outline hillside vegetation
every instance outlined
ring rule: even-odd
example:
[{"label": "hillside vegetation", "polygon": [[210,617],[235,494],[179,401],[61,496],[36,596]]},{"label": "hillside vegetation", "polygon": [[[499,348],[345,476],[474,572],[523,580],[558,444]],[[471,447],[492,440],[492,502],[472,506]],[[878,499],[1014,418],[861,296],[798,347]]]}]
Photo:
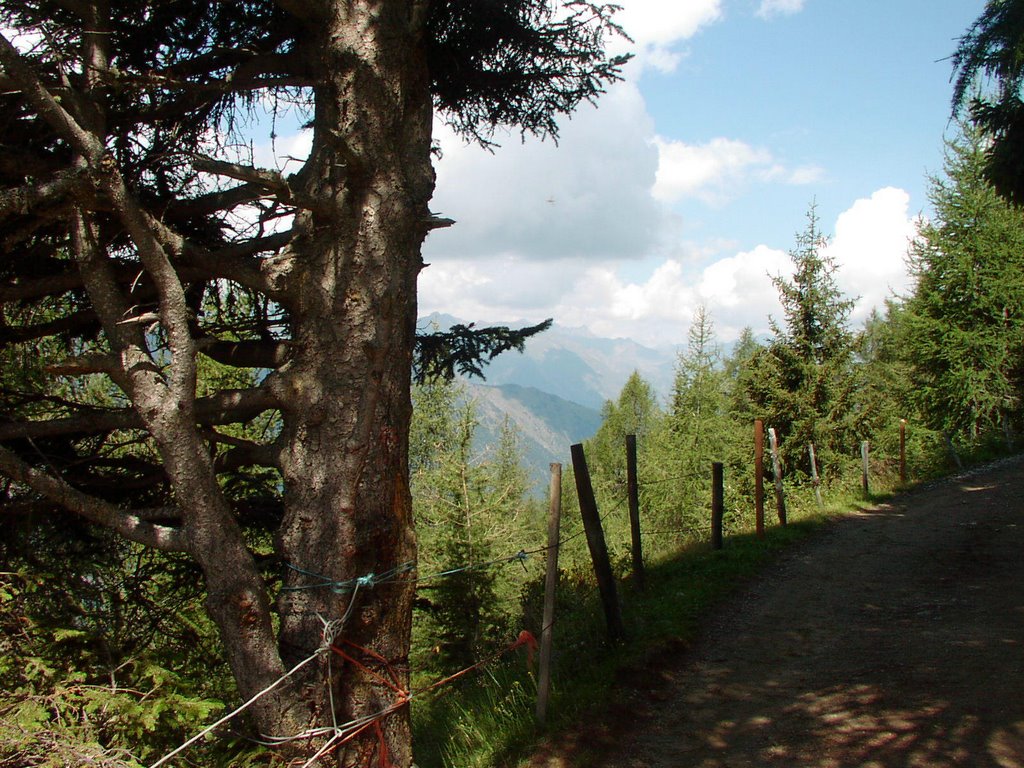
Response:
[{"label": "hillside vegetation", "polygon": [[[820,516],[811,478],[816,471],[827,509],[837,509],[860,495],[861,444],[868,440],[872,489],[877,493],[898,486],[900,423],[905,422],[907,472],[912,482],[1017,446],[1021,430],[1024,365],[1024,218],[989,187],[982,174],[984,142],[967,128],[948,147],[946,171],[931,181],[936,215],[910,249],[916,290],[877,313],[858,331],[848,327],[849,298],[838,294],[813,205],[791,253],[794,277],[775,281],[785,312],[765,344],[746,331],[728,356],[722,356],[710,315],[699,310],[677,362],[670,396],[662,400],[638,373],[630,377],[616,398],[607,400],[584,446],[616,576],[630,584],[629,530],[625,510],[625,435],[636,435],[649,592],[630,591],[624,603],[637,645],[608,644],[577,510],[571,468],[563,476],[558,636],[551,724],[567,722],[610,683],[615,667],[635,659],[650,644],[685,636],[707,605]],[[194,565],[179,557],[146,549],[28,500],[15,483],[5,489],[9,523],[1,545],[0,766],[54,766],[87,759],[96,765],[137,766],[154,761],[240,702],[203,605],[204,593]],[[538,737],[533,720],[534,679],[524,663],[529,645],[507,652],[523,629],[539,637],[547,506],[533,494],[522,447],[527,440],[563,454],[587,421],[587,410],[529,389],[466,387],[441,376],[417,386],[410,453],[411,483],[419,542],[419,564],[389,578],[417,578],[412,671],[419,768],[495,764]],[[753,419],[775,430],[780,440],[784,482],[792,524],[761,541],[751,535],[754,510]],[[191,765],[263,765],[269,756],[242,716],[190,748]],[[724,554],[706,550],[711,462],[725,464],[727,546]],[[40,371],[27,346],[4,346],[4,385],[12,392]],[[256,509],[278,479],[255,472],[228,490]],[[282,568],[260,527],[249,532],[268,583],[280,585]],[[521,425],[533,417],[536,430],[516,430],[508,419],[481,440],[482,413],[522,408]],[[203,376],[226,376],[223,369],[210,365]],[[253,429],[278,429],[271,419]]]}]

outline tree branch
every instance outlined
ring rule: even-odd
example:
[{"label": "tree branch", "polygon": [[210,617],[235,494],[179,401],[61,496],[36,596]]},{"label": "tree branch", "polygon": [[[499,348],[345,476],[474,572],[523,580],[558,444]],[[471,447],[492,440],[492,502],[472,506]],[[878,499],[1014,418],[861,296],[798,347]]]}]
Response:
[{"label": "tree branch", "polygon": [[274,301],[284,301],[287,291],[278,285],[278,278],[265,273],[263,262],[250,258],[258,253],[276,251],[288,244],[294,236],[290,230],[261,238],[254,238],[227,245],[214,251],[209,251],[191,242],[168,225],[154,218],[146,212],[141,213],[160,242],[170,251],[170,255],[177,257],[188,265],[204,271],[206,277],[230,279],[245,287],[264,293]]},{"label": "tree branch", "polygon": [[48,337],[53,335],[70,331],[79,331],[89,326],[98,328],[99,323],[98,318],[93,310],[82,310],[47,322],[30,325],[0,325],[0,344],[9,343],[18,343]]},{"label": "tree branch", "polygon": [[128,539],[146,546],[168,552],[190,552],[184,530],[152,523],[115,505],[78,491],[63,480],[32,467],[8,449],[0,447],[0,472],[48,499],[94,523],[111,529]]},{"label": "tree branch", "polygon": [[217,362],[235,367],[275,369],[284,364],[291,354],[291,343],[283,341],[278,342],[252,341],[225,341],[209,338],[197,340],[196,344],[198,351]]},{"label": "tree branch", "polygon": [[229,210],[239,205],[255,201],[267,195],[262,186],[252,183],[246,183],[232,188],[214,191],[191,199],[183,200],[174,200],[168,205],[166,216],[174,220],[185,220],[204,216],[223,211]]},{"label": "tree branch", "polygon": [[0,62],[5,72],[20,89],[28,100],[36,109],[41,117],[59,133],[80,153],[92,164],[100,159],[104,150],[102,142],[84,129],[60,104],[43,84],[6,36],[0,33]]},{"label": "tree branch", "polygon": [[[143,429],[144,425],[139,415],[131,409],[112,411],[97,411],[61,419],[41,421],[0,423],[0,441],[8,441],[16,439],[67,436],[81,437],[127,429]],[[226,390],[205,398],[197,398],[195,406],[196,423],[203,425],[242,423],[267,410],[277,408],[279,404],[266,386],[242,390]]]},{"label": "tree branch", "polygon": [[193,166],[196,170],[251,183],[284,195],[286,199],[290,199],[292,192],[283,175],[276,171],[223,161],[194,153],[191,157]]},{"label": "tree branch", "polygon": [[0,191],[0,220],[12,214],[27,214],[34,208],[63,201],[88,184],[88,177],[83,168],[61,171],[53,178],[11,189]]},{"label": "tree branch", "polygon": [[215,462],[219,472],[234,470],[247,466],[258,466],[274,468],[280,468],[280,446],[276,444],[263,444],[219,433],[215,429],[203,430],[204,437],[219,444],[230,445],[232,449],[219,456]]}]

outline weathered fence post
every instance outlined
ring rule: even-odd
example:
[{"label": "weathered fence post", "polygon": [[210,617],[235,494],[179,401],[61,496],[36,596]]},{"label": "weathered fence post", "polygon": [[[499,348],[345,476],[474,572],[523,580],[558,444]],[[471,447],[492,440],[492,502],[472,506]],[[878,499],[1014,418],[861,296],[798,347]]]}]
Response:
[{"label": "weathered fence post", "polygon": [[639,511],[637,468],[637,444],[636,435],[630,434],[625,436],[626,448],[627,485],[629,517],[631,529],[632,565],[634,580],[638,588],[643,589],[645,585],[645,579]]},{"label": "weathered fence post", "polygon": [[562,466],[558,463],[551,463],[550,470],[549,507],[546,572],[538,674],[538,690],[536,708],[536,719],[542,726],[545,722],[550,688],[553,629],[558,577],[558,566],[560,531],[561,501],[561,484]]},{"label": "weathered fence post", "polygon": [[869,441],[865,440],[861,444],[862,472],[862,486],[865,497],[870,497],[869,482]]},{"label": "weathered fence post", "polygon": [[900,454],[899,463],[899,470],[900,484],[905,485],[907,481],[906,462],[906,419],[900,419],[899,432],[899,450]]},{"label": "weathered fence post", "polygon": [[823,508],[823,502],[820,487],[820,480],[817,469],[815,449],[813,443],[808,443],[808,449],[812,478],[812,483],[814,490],[817,504],[819,508]]},{"label": "weathered fence post", "polygon": [[614,576],[611,567],[582,444],[572,444],[571,453],[578,498],[588,546],[593,562],[606,619],[609,637],[613,640],[623,639],[625,635]]},{"label": "weathered fence post", "polygon": [[717,551],[723,548],[724,489],[724,465],[720,462],[712,462],[712,512],[711,516],[712,526],[712,548]]},{"label": "weathered fence post", "polygon": [[764,448],[763,444],[764,438],[763,420],[758,419],[754,421],[755,473],[755,516],[756,534],[759,539],[765,538],[764,517],[764,473],[763,460]]},{"label": "weathered fence post", "polygon": [[769,428],[768,432],[772,457],[774,484],[777,511],[779,523],[784,526],[787,524],[787,516],[783,483],[781,461],[779,449],[778,439],[774,428]]}]

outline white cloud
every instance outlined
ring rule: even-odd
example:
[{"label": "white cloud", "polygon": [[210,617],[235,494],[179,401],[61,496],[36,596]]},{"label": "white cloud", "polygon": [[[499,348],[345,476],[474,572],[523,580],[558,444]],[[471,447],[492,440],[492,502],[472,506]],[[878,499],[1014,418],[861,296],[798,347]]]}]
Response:
[{"label": "white cloud", "polygon": [[639,258],[657,247],[666,214],[650,195],[657,167],[657,152],[647,139],[654,131],[643,100],[634,84],[618,83],[600,98],[600,110],[585,105],[563,125],[559,145],[530,138],[521,143],[517,134],[503,138],[503,146],[492,154],[466,144],[441,126],[437,131],[443,155],[437,166],[437,187],[432,208],[458,221],[454,227],[433,234],[426,245],[427,261],[448,257],[494,258],[513,253],[525,259],[557,259],[582,256],[590,259]]},{"label": "white cloud", "polygon": [[616,51],[629,50],[636,54],[637,63],[640,67],[649,66],[662,72],[671,72],[676,68],[682,55],[673,49],[674,45],[693,36],[704,27],[719,20],[722,15],[721,0],[688,0],[684,2],[665,2],[661,0],[619,0],[617,4],[623,8],[614,18],[633,40],[633,44],[615,42]]},{"label": "white cloud", "polygon": [[477,322],[537,321],[551,316],[565,326],[583,326],[599,336],[631,338],[650,345],[673,345],[685,343],[687,330],[697,305],[704,304],[712,313],[720,340],[733,341],[748,324],[761,334],[767,331],[769,313],[779,315],[777,295],[769,276],[790,270],[786,253],[759,245],[754,249],[702,267],[686,258],[653,259],[647,278],[626,280],[615,263],[594,265],[578,259],[553,262],[527,262],[508,257],[481,262],[465,260],[432,264],[420,277],[420,315],[439,311]]},{"label": "white cloud", "polygon": [[273,140],[264,141],[253,145],[252,161],[256,167],[277,169],[287,174],[296,172],[309,157],[312,145],[312,130],[302,130],[292,134],[281,136]]},{"label": "white cloud", "polygon": [[668,204],[690,196],[711,204],[718,204],[734,196],[748,180],[803,185],[819,182],[824,176],[822,169],[814,166],[806,166],[790,169],[776,161],[769,150],[752,146],[742,141],[720,137],[703,144],[689,144],[679,141],[669,141],[657,136],[653,142],[658,151],[659,162],[655,186],[652,193],[656,199]]},{"label": "white cloud", "polygon": [[804,4],[804,0],[762,0],[756,14],[757,16],[766,19],[779,15],[790,15],[800,12],[803,8]]},{"label": "white cloud", "polygon": [[[719,340],[733,342],[747,325],[758,334],[767,334],[769,316],[781,319],[782,309],[771,277],[793,273],[787,243],[781,248],[762,245],[709,261],[688,247],[672,258],[653,256],[625,267],[621,263],[568,259],[540,262],[505,256],[488,260],[446,260],[429,267],[421,277],[421,312],[446,311],[468,320],[486,322],[554,318],[563,325],[587,327],[592,333],[611,337],[626,336],[650,345],[683,345],[695,308],[703,303],[711,313]],[[887,296],[910,287],[903,258],[909,239],[917,233],[917,221],[908,214],[909,196],[901,189],[885,188],[855,202],[837,217],[829,250],[837,265],[836,283],[847,296],[860,296],[850,321],[857,328],[873,307],[881,307]],[[626,271],[634,275],[632,280],[623,276]],[[832,229],[823,222],[822,230]]]},{"label": "white cloud", "polygon": [[838,285],[849,297],[857,299],[851,318],[855,325],[863,322],[873,308],[882,308],[887,297],[906,293],[912,283],[907,271],[906,258],[909,243],[918,233],[918,219],[909,214],[910,195],[902,189],[888,187],[876,191],[868,198],[859,199],[848,209],[838,216],[835,226],[834,237],[827,250],[838,267],[836,277]]},{"label": "white cloud", "polygon": [[431,262],[419,277],[420,315],[435,312],[448,313],[469,321],[491,322],[517,320],[539,320],[552,316],[553,308],[561,302],[565,293],[587,267],[586,263],[579,260],[566,260],[554,262],[526,261],[511,254],[487,260],[453,259]]},{"label": "white cloud", "polygon": [[825,179],[825,171],[819,166],[806,165],[797,167],[784,173],[784,178],[785,182],[792,185],[801,186],[816,184]]}]

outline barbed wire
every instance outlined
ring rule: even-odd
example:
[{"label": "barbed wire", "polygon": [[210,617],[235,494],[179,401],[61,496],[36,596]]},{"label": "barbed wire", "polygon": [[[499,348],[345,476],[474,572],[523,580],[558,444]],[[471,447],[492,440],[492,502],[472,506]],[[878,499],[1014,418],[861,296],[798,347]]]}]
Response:
[{"label": "barbed wire", "polygon": [[700,531],[693,529],[671,529],[669,530],[657,530],[643,531],[643,536],[674,535],[683,534],[692,536]]},{"label": "barbed wire", "polygon": [[396,580],[398,576],[415,570],[416,566],[415,561],[408,561],[379,574],[372,572],[355,578],[339,581],[335,581],[324,575],[298,566],[288,562],[284,562],[286,567],[296,572],[317,580],[313,583],[307,584],[282,586],[281,591],[287,592],[326,588],[337,594],[345,594],[356,591],[361,587],[372,587],[376,585]]},{"label": "barbed wire", "polygon": [[[261,734],[260,738],[252,739],[255,743],[272,748],[293,742],[317,738],[329,737],[300,768],[308,768],[325,755],[373,727],[376,731],[384,765],[389,764],[386,759],[387,749],[380,722],[410,703],[414,697],[422,697],[439,690],[464,676],[493,662],[516,649],[527,646],[531,661],[538,647],[537,639],[524,629],[514,642],[476,663],[419,688],[410,690],[403,687],[389,662],[378,654],[345,640],[338,640],[337,636],[351,611],[351,605],[342,619],[330,622],[324,621],[324,631],[321,645],[316,651],[250,699],[189,739],[177,748],[148,767],[158,768],[216,729],[236,716],[279,685],[315,658],[328,651],[327,682],[333,678],[330,668],[330,658],[335,653],[359,668],[395,694],[395,700],[379,711],[339,724],[332,692],[330,698],[332,724],[285,736]],[[378,662],[387,673],[386,677],[343,649],[340,643]],[[554,627],[552,621],[541,632]]]},{"label": "barbed wire", "polygon": [[[418,575],[413,578],[402,578],[418,569],[415,562],[408,561],[381,573],[371,572],[358,577],[342,580],[334,580],[318,572],[288,562],[284,563],[285,567],[312,579],[312,583],[282,586],[281,592],[290,592],[317,589],[328,589],[337,594],[346,594],[354,591],[361,587],[371,588],[377,585],[394,581],[405,581],[422,583],[478,570],[482,570],[519,561],[525,569],[525,563],[531,556],[545,553],[554,548],[561,548],[586,534],[585,529],[558,539],[556,543],[519,550],[515,553],[483,562],[459,566],[423,576]],[[609,516],[623,508],[625,502],[621,500],[599,518],[603,524]]]}]

